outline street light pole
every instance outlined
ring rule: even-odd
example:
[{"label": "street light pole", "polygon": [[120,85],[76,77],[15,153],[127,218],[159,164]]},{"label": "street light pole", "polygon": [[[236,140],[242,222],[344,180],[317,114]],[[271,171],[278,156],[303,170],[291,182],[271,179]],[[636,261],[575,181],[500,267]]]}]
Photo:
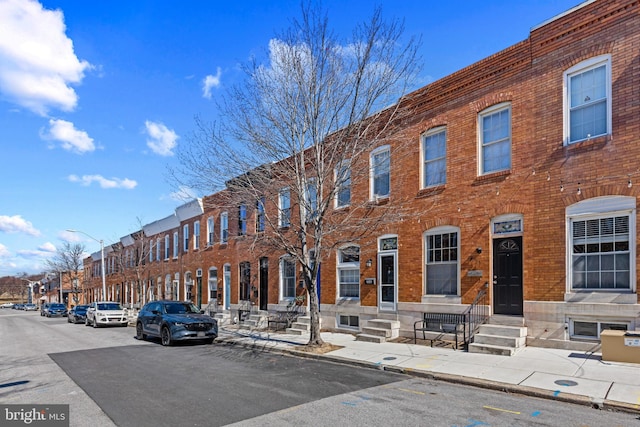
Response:
[{"label": "street light pole", "polygon": [[102,300],[106,300],[106,279],[105,274],[106,274],[105,270],[104,247],[104,240],[101,239],[99,240],[84,232],[79,230],[67,229],[66,231],[70,232],[83,234],[96,242],[100,243],[101,251],[101,267],[102,289]]}]

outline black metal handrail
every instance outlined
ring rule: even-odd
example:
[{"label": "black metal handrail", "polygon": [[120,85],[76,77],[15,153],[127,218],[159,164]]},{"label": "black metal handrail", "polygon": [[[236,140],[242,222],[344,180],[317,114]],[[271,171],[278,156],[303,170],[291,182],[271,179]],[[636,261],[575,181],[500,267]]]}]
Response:
[{"label": "black metal handrail", "polygon": [[469,344],[473,342],[474,335],[482,324],[486,323],[489,317],[488,290],[488,282],[486,282],[476,296],[474,300],[468,308],[463,313],[465,321],[464,332],[464,341],[465,339],[464,348],[468,351]]}]

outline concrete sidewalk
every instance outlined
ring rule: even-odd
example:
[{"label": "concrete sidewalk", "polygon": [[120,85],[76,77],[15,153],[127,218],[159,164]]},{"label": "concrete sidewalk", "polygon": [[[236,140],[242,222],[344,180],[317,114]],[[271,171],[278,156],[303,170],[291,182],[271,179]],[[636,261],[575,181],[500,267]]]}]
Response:
[{"label": "concrete sidewalk", "polygon": [[308,342],[309,335],[292,335],[281,333],[241,330],[232,325],[220,328],[219,342],[233,342],[244,346],[314,358],[378,369],[382,369],[441,380],[587,405],[605,409],[612,409],[640,413],[640,364],[601,361],[601,354],[566,350],[534,347],[526,347],[511,357],[471,353],[452,349],[400,343],[375,343],[356,341],[353,335],[341,333],[323,332],[321,335],[324,341],[343,348],[320,355],[301,351],[300,346]]}]

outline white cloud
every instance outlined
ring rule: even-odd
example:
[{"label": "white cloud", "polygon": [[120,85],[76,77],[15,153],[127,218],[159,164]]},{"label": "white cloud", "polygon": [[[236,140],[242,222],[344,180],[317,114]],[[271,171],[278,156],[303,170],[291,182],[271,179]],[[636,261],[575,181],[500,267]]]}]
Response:
[{"label": "white cloud", "polygon": [[84,175],[80,177],[76,175],[71,175],[67,178],[70,182],[79,183],[84,186],[90,186],[93,182],[97,182],[101,188],[106,189],[118,188],[129,189],[134,189],[137,185],[137,181],[126,178],[122,179],[118,178],[113,178],[109,179],[105,178],[100,175]]},{"label": "white cloud", "polygon": [[10,255],[10,253],[8,249],[2,244],[0,244],[0,257],[9,257]]},{"label": "white cloud", "polygon": [[169,199],[176,201],[180,201],[182,202],[195,199],[197,196],[196,192],[192,189],[188,187],[184,186],[180,186],[177,191],[169,194]]},{"label": "white cloud", "polygon": [[57,252],[57,248],[51,242],[47,242],[37,248],[40,249],[38,250],[49,253],[53,253]]},{"label": "white cloud", "polygon": [[146,132],[150,138],[147,141],[147,146],[155,153],[162,156],[171,156],[174,154],[172,150],[176,147],[178,136],[173,130],[169,129],[163,124],[149,121],[145,121]]},{"label": "white cloud", "polygon": [[42,138],[50,140],[60,141],[63,149],[80,154],[94,151],[96,147],[92,138],[84,131],[76,129],[73,123],[59,119],[51,119],[49,122],[49,129],[47,133],[41,133]]},{"label": "white cloud", "polygon": [[215,76],[211,75],[207,75],[203,81],[203,97],[211,100],[211,89],[219,87],[220,83],[221,73],[221,68],[217,66],[217,71]]},{"label": "white cloud", "polygon": [[77,103],[77,93],[68,85],[81,82],[84,77],[84,71],[93,67],[87,61],[79,60],[74,53],[73,42],[65,34],[64,14],[59,10],[45,10],[41,4],[32,0],[0,0],[0,93],[13,102],[38,114],[45,115],[50,108],[56,108],[65,111],[73,110]]},{"label": "white cloud", "polygon": [[40,236],[40,231],[34,228],[32,224],[24,219],[19,215],[11,216],[0,216],[0,232],[11,233],[22,233],[33,236]]}]

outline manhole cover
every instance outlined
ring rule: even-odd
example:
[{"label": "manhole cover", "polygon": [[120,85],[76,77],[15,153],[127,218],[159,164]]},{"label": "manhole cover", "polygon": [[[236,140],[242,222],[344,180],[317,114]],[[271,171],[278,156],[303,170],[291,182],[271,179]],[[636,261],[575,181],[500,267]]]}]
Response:
[{"label": "manhole cover", "polygon": [[554,383],[561,386],[574,386],[578,385],[578,383],[574,381],[570,380],[555,380]]},{"label": "manhole cover", "polygon": [[383,360],[395,360],[396,358],[397,357],[387,356],[389,357],[384,357]]}]

